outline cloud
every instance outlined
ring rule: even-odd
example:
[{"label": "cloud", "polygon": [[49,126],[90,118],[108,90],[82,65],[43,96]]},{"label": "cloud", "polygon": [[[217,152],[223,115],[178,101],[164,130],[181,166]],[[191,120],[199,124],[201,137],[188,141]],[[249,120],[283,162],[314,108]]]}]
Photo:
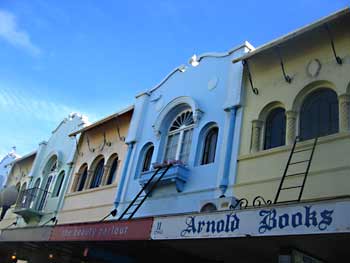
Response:
[{"label": "cloud", "polygon": [[1,86],[0,93],[0,112],[5,115],[9,118],[30,119],[40,121],[55,122],[57,123],[67,116],[73,112],[77,112],[76,109],[61,103],[50,101],[44,98],[39,98],[34,96],[30,94],[25,93],[16,89],[8,89]]},{"label": "cloud", "polygon": [[25,49],[27,51],[31,54],[35,56],[39,55],[41,51],[37,46],[33,44],[27,32],[22,30],[18,28],[17,21],[16,17],[11,13],[7,11],[1,10],[0,11],[0,37],[14,46]]}]

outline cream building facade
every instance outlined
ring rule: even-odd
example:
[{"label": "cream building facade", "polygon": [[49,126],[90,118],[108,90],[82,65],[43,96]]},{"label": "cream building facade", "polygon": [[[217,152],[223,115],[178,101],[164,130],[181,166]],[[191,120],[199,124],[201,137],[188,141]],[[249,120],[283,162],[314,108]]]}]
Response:
[{"label": "cream building facade", "polygon": [[127,147],[124,142],[132,115],[133,107],[129,107],[117,113],[116,113],[73,133],[69,136],[75,136],[80,135],[77,147],[72,176],[64,200],[63,206],[58,216],[58,224],[81,222],[98,221],[108,214],[114,207],[113,202],[121,173],[123,161],[125,158]]},{"label": "cream building facade", "polygon": [[[245,64],[245,96],[240,153],[238,160],[238,173],[233,191],[235,196],[239,198],[247,198],[251,204],[254,198],[259,195],[266,200],[274,200],[295,138],[298,136],[300,141],[296,145],[296,151],[305,150],[299,154],[296,161],[300,161],[310,158],[310,152],[306,151],[312,146],[315,137],[319,137],[316,146],[303,194],[302,199],[308,199],[331,198],[350,194],[350,168],[349,164],[350,148],[349,114],[350,108],[350,33],[348,29],[350,22],[349,9],[345,9],[330,16],[280,38],[263,46],[233,62]],[[295,199],[298,190],[282,191],[280,199],[286,201]],[[299,185],[304,175],[300,174],[286,179],[286,183],[290,185]],[[299,166],[290,167],[289,172],[294,174],[305,170],[301,162]]]},{"label": "cream building facade", "polygon": [[[2,211],[4,216],[0,222],[0,229],[4,229],[4,228],[12,226],[13,223],[18,221],[17,220],[18,215],[14,214],[13,211],[15,207],[15,203],[18,193],[25,190],[29,184],[30,179],[29,175],[33,165],[34,159],[35,161],[36,151],[32,152],[14,160],[11,164],[11,168],[6,182],[5,187],[1,193],[0,193],[2,201],[7,201],[7,199],[14,199],[8,201],[14,201],[11,205],[7,211]],[[12,189],[17,189],[14,193]],[[2,210],[7,208],[2,207]]]}]

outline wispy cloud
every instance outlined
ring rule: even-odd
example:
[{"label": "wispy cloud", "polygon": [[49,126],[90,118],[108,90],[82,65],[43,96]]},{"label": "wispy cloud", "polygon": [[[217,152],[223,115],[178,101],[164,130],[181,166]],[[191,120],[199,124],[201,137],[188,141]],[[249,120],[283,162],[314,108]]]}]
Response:
[{"label": "wispy cloud", "polygon": [[9,12],[4,10],[0,10],[0,37],[14,46],[21,48],[27,51],[31,54],[35,56],[39,55],[41,51],[37,46],[33,44],[28,33],[22,29],[18,28],[17,19],[15,15]]},{"label": "wispy cloud", "polygon": [[48,100],[44,98],[40,98],[16,89],[10,89],[2,87],[0,89],[0,112],[21,118],[32,119],[36,121],[59,122],[70,113],[77,112],[74,108],[64,104]]}]

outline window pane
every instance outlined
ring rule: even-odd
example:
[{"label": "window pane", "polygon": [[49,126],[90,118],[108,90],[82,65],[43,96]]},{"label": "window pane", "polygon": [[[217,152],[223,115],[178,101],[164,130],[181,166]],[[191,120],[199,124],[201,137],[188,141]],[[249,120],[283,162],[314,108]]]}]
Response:
[{"label": "window pane", "polygon": [[146,152],[144,159],[142,168],[142,172],[149,171],[151,167],[152,156],[153,154],[154,148],[152,145]]},{"label": "window pane", "polygon": [[113,161],[109,174],[108,179],[106,184],[108,185],[113,183],[114,180],[116,175],[118,164],[118,158],[115,158]]},{"label": "window pane", "polygon": [[179,158],[183,163],[187,164],[190,152],[190,150],[192,139],[192,133],[193,129],[188,129],[190,130],[185,130],[184,133],[183,138],[181,144],[181,150]]},{"label": "window pane", "polygon": [[164,160],[175,160],[176,158],[176,152],[178,144],[179,137],[179,133],[176,134],[170,135],[169,134],[166,147],[166,151]]},{"label": "window pane", "polygon": [[210,129],[210,131],[208,133],[205,138],[203,152],[201,164],[208,164],[214,162],[215,158],[216,147],[218,134],[218,128],[217,127]]},{"label": "window pane", "polygon": [[83,172],[80,176],[80,178],[78,186],[77,191],[79,191],[83,190],[87,176],[87,168],[85,168]]},{"label": "window pane", "polygon": [[53,196],[56,197],[59,195],[63,182],[64,178],[64,172],[61,172],[56,181],[56,184],[53,192]]},{"label": "window pane", "polygon": [[285,128],[286,124],[285,111],[283,108],[276,108],[270,112],[266,120],[265,128],[265,132],[264,149],[268,149],[280,146],[285,145]]},{"label": "window pane", "polygon": [[95,188],[101,185],[99,184],[101,183],[104,171],[104,159],[103,159],[101,160],[100,160],[95,170],[92,182],[91,183],[90,188]]},{"label": "window pane", "polygon": [[336,93],[334,91],[327,89],[322,89],[308,95],[304,102],[302,106],[300,118],[300,139],[305,140],[321,136],[332,134],[338,132],[338,101]]}]

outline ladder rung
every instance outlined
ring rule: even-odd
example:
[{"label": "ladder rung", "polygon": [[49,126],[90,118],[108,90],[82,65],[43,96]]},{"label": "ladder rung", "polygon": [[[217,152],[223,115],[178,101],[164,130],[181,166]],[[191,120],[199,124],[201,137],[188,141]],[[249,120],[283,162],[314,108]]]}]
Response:
[{"label": "ladder rung", "polygon": [[304,161],[299,161],[288,164],[291,165],[302,163],[308,162],[311,160],[302,160]]},{"label": "ladder rung", "polygon": [[301,186],[294,186],[282,188],[279,190],[284,190],[297,188],[301,188],[303,186],[299,185]]},{"label": "ladder rung", "polygon": [[306,172],[301,172],[303,173],[299,173],[289,174],[284,177],[287,177],[299,175],[306,174]]},{"label": "ladder rung", "polygon": [[312,147],[308,147],[308,148],[300,150],[295,151],[292,153],[295,153],[307,151],[311,151],[312,149]]}]

